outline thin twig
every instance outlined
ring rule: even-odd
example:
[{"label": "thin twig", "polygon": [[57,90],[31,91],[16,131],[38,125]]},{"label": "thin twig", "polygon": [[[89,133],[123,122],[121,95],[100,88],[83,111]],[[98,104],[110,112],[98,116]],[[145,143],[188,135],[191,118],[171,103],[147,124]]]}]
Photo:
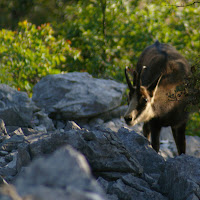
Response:
[{"label": "thin twig", "polygon": [[195,1],[189,4],[183,5],[167,5],[169,6],[182,7],[186,7],[191,6],[195,4],[200,3],[200,1]]}]

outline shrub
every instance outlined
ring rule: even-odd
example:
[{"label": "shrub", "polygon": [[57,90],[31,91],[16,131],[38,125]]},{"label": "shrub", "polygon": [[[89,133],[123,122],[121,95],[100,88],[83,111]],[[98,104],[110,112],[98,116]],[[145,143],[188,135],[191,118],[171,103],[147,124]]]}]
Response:
[{"label": "shrub", "polygon": [[13,31],[2,29],[0,32],[0,71],[1,69],[0,77],[1,83],[5,83],[18,89],[19,90],[26,91],[30,94],[33,86],[43,77],[49,74],[53,74],[62,72],[63,65],[67,65],[66,61],[69,56],[74,60],[80,58],[80,52],[74,48],[70,47],[70,41],[65,39],[60,36],[55,37],[53,28],[48,23],[37,27],[33,24],[23,21],[24,22],[19,22],[18,26],[17,31]]}]

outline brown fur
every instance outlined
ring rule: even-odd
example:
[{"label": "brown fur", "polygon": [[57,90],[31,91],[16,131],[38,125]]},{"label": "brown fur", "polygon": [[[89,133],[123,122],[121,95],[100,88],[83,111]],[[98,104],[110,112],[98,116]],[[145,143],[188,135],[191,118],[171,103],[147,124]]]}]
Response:
[{"label": "brown fur", "polygon": [[[180,92],[178,94],[176,91],[177,86],[180,86],[183,82],[185,77],[189,75],[190,71],[190,66],[184,57],[178,53],[176,49],[169,45],[156,42],[156,43],[148,47],[144,50],[139,58],[136,68],[136,74],[140,75],[141,83],[137,86],[137,90],[131,89],[129,83],[130,93],[135,97],[131,99],[129,107],[125,115],[126,122],[130,125],[134,125],[139,122],[144,122],[143,132],[148,139],[151,133],[151,140],[153,148],[158,152],[160,143],[159,138],[161,128],[165,126],[171,126],[173,134],[179,154],[185,153],[185,130],[188,114],[185,110],[186,104],[186,100],[184,94]],[[174,95],[172,99],[170,94]],[[146,99],[146,105],[144,102]]]}]

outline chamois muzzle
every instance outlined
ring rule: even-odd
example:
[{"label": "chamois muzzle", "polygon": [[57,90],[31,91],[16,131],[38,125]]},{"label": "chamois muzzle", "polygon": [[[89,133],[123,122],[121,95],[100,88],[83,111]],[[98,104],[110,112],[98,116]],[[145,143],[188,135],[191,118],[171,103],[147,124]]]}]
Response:
[{"label": "chamois muzzle", "polygon": [[125,116],[124,118],[127,124],[129,125],[131,123],[132,119],[133,118],[129,116]]}]

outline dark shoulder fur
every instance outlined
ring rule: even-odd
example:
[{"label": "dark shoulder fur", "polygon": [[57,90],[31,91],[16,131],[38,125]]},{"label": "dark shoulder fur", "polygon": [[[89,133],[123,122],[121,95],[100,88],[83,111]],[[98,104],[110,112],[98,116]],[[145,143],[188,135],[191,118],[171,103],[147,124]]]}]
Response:
[{"label": "dark shoulder fur", "polygon": [[142,85],[147,86],[149,85],[151,80],[153,79],[157,79],[161,74],[161,73],[166,77],[170,75],[170,76],[173,80],[174,81],[183,77],[189,73],[190,69],[189,65],[185,58],[173,47],[171,45],[159,43],[157,40],[154,44],[148,47],[144,50],[140,56],[136,67],[136,72],[140,72],[144,65],[147,68],[143,71],[143,75],[141,77],[142,81]]}]

